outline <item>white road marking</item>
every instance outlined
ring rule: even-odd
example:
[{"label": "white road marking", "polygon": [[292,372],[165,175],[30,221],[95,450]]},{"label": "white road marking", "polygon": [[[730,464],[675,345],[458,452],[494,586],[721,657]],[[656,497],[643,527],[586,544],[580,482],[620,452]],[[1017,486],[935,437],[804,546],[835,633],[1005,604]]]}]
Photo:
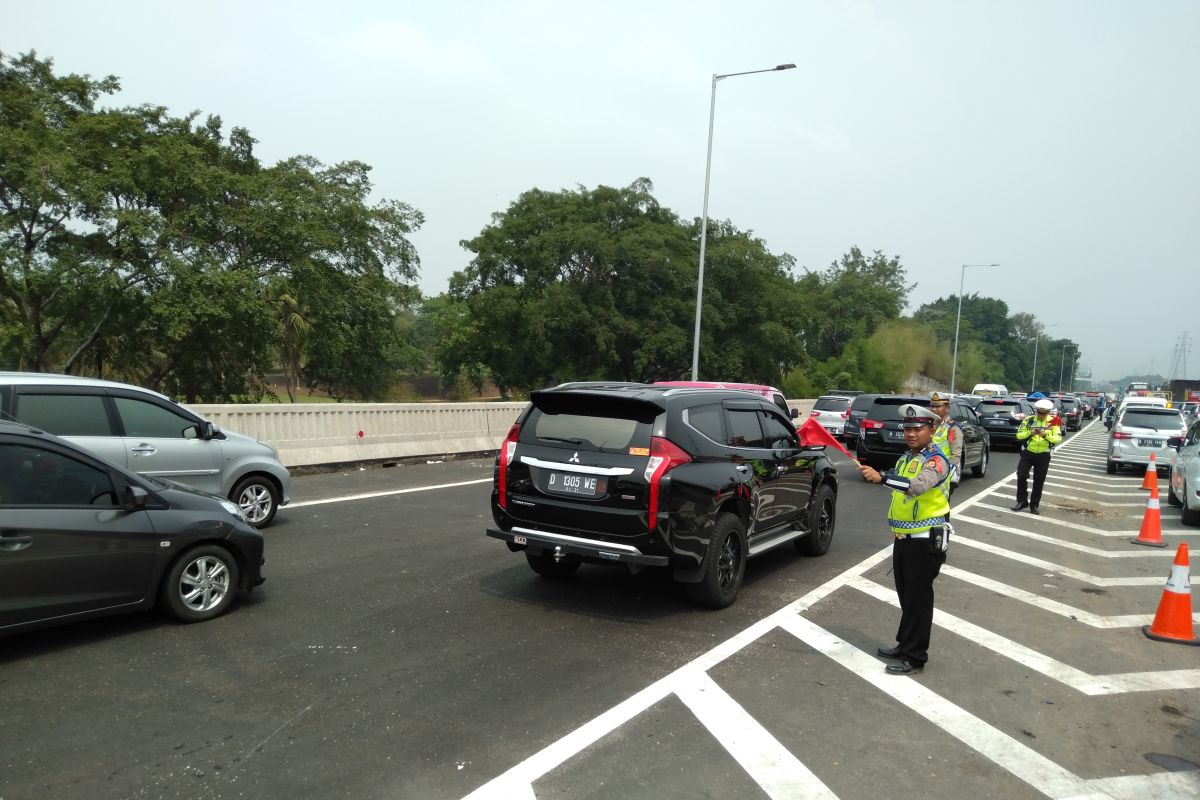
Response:
[{"label": "white road marking", "polygon": [[1142,549],[1116,550],[1105,550],[1088,546],[1076,542],[1043,535],[973,517],[952,514],[952,522],[966,522],[1006,533],[1103,558],[1174,557],[1174,550],[1159,549],[1149,550]]},{"label": "white road marking", "polygon": [[1053,800],[1111,800],[1111,798],[1091,789],[1086,781],[960,707],[928,689],[915,679],[885,675],[876,659],[804,618],[793,615],[781,620],[781,626],[806,644],[829,657],[863,680],[931,722],[944,731]]},{"label": "white road marking", "polygon": [[443,484],[373,492],[342,496],[290,503],[282,508],[289,509],[341,502],[347,502],[410,493],[429,491],[447,488],[451,488],[492,482],[492,477],[480,479]]},{"label": "white road marking", "polygon": [[1200,772],[1166,772],[1146,775],[1121,776],[1112,778],[1094,779],[1088,782],[1091,786],[1105,793],[1104,796],[1116,800],[1193,800],[1200,795]]},{"label": "white road marking", "polygon": [[[959,534],[953,538],[954,543],[981,550],[997,556],[1010,559],[1047,572],[1054,572],[1068,578],[1100,587],[1133,586],[1161,586],[1165,583],[1165,578],[1148,576],[1104,578],[1031,556],[1019,551],[999,547]],[[1200,582],[1200,573],[1191,576],[1192,583]]]},{"label": "white road marking", "polygon": [[[1087,695],[1104,695],[1143,691],[1200,688],[1200,669],[1129,673],[1099,676],[1094,676],[972,623],[939,610],[935,610],[934,623],[941,627]],[[895,593],[864,577],[851,580],[850,585],[871,596],[898,608],[899,604]]]},{"label": "white road marking", "polygon": [[779,800],[837,800],[836,796],[806,767],[738,704],[705,673],[697,670],[676,681],[675,692],[696,717],[769,797]]},{"label": "white road marking", "polygon": [[[1040,522],[1083,532],[1098,536],[1116,538],[1130,538],[1137,537],[1140,531],[1136,530],[1128,531],[1109,531],[1077,523],[1041,515],[1030,515],[1026,512],[1014,512],[1009,508],[983,503],[979,503],[980,508],[985,508],[1015,516],[1019,516],[1030,522]],[[1163,533],[1173,535],[1190,533],[1185,530],[1167,530],[1164,526]],[[1136,515],[1140,518],[1144,515]]]},{"label": "white road marking", "polygon": [[[995,593],[1027,604],[1056,615],[1075,620],[1099,629],[1108,629],[1149,625],[1153,620],[1155,614],[1105,616],[1097,615],[992,579],[982,575],[945,564],[942,568],[941,573]],[[1200,612],[1193,614],[1193,621],[1200,621]]]},{"label": "white road marking", "polygon": [[1072,495],[1054,491],[1044,491],[1044,496],[1089,503],[1090,504],[1105,507],[1137,507],[1144,508],[1145,503],[1136,501],[1114,502],[1101,501],[1077,495]]}]

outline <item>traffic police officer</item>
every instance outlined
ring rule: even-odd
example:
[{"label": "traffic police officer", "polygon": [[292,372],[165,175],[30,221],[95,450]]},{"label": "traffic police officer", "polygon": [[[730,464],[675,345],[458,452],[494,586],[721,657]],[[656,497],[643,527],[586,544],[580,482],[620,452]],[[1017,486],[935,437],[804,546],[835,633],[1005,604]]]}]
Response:
[{"label": "traffic police officer", "polygon": [[[1050,452],[1054,446],[1062,442],[1061,428],[1050,415],[1055,405],[1048,399],[1043,398],[1036,401],[1034,406],[1036,413],[1023,419],[1016,434],[1016,439],[1023,444],[1017,474],[1017,487],[1016,504],[1011,508],[1014,512],[1028,507],[1031,513],[1038,514],[1043,487],[1051,457]],[[1034,473],[1032,493],[1028,493],[1028,478],[1031,467]]]},{"label": "traffic police officer", "polygon": [[950,397],[934,391],[930,396],[930,410],[939,416],[940,422],[933,435],[933,441],[947,458],[951,466],[950,489],[952,493],[961,479],[960,471],[962,467],[963,441],[963,431],[961,425],[950,415]]},{"label": "traffic police officer", "polygon": [[888,524],[895,538],[893,546],[893,574],[901,612],[895,647],[879,647],[878,655],[895,661],[886,667],[886,673],[903,675],[920,672],[927,661],[934,607],[933,582],[947,556],[950,464],[943,452],[932,440],[940,418],[928,409],[912,404],[900,406],[905,441],[909,449],[891,470],[881,473],[866,465],[860,465],[860,470],[867,482],[884,484],[893,489],[888,515]]}]

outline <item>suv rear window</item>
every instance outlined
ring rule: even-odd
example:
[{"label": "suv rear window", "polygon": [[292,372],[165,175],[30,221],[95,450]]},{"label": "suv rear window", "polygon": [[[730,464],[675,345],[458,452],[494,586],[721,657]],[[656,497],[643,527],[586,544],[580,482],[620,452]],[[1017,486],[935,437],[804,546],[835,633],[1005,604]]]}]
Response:
[{"label": "suv rear window", "polygon": [[1161,430],[1178,430],[1184,427],[1180,414],[1174,410],[1167,410],[1159,411],[1151,409],[1128,409],[1123,415],[1119,424],[1123,426],[1150,428]]},{"label": "suv rear window", "polygon": [[646,407],[634,407],[621,403],[603,403],[590,398],[573,398],[560,396],[553,399],[551,408],[544,408],[536,404],[521,428],[518,441],[548,446],[612,452],[627,452],[630,447],[646,448],[650,446],[653,411]]},{"label": "suv rear window", "polygon": [[814,405],[814,410],[823,411],[845,411],[850,404],[850,399],[842,397],[822,397],[817,399]]},{"label": "suv rear window", "polygon": [[976,409],[979,413],[983,415],[995,413],[1018,413],[1022,411],[1021,403],[1009,401],[998,401],[984,400]]},{"label": "suv rear window", "polygon": [[867,418],[878,421],[896,421],[901,419],[898,407],[910,403],[925,406],[929,400],[921,402],[912,398],[898,397],[882,397],[877,398],[867,414]]},{"label": "suv rear window", "polygon": [[857,413],[861,414],[871,407],[877,398],[875,395],[860,395],[854,399],[851,405],[851,413]]}]

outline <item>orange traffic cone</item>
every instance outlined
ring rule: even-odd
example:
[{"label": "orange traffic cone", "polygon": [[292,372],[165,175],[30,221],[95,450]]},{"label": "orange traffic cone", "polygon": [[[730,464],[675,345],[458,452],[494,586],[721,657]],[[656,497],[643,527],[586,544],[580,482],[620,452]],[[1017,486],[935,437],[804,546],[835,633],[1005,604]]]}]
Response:
[{"label": "orange traffic cone", "polygon": [[1156,475],[1150,487],[1151,494],[1148,500],[1138,537],[1131,540],[1131,543],[1159,547],[1164,547],[1165,543],[1162,537],[1160,502]]},{"label": "orange traffic cone", "polygon": [[1147,465],[1143,481],[1141,488],[1147,490],[1157,484],[1157,467],[1155,453],[1150,453],[1150,460]]},{"label": "orange traffic cone", "polygon": [[1188,550],[1186,543],[1180,543],[1153,624],[1143,627],[1143,634],[1152,639],[1200,646],[1200,640],[1194,635],[1191,604]]}]

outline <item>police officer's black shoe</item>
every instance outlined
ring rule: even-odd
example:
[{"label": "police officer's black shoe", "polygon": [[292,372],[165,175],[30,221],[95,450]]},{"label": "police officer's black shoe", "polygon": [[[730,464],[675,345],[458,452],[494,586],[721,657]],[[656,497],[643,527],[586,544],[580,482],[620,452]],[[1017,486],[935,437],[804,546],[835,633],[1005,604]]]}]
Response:
[{"label": "police officer's black shoe", "polygon": [[1029,506],[1026,502],[1018,502],[1010,508],[1013,511],[1020,511]]},{"label": "police officer's black shoe", "polygon": [[902,657],[897,645],[896,647],[879,647],[877,650],[877,655],[884,658],[891,659],[896,659]]},{"label": "police officer's black shoe", "polygon": [[1033,505],[1029,509],[1030,513],[1036,515],[1040,515],[1039,506]]},{"label": "police officer's black shoe", "polygon": [[884,671],[888,674],[904,675],[920,673],[923,669],[923,665],[918,665],[905,659],[901,659],[896,663],[887,665]]}]

